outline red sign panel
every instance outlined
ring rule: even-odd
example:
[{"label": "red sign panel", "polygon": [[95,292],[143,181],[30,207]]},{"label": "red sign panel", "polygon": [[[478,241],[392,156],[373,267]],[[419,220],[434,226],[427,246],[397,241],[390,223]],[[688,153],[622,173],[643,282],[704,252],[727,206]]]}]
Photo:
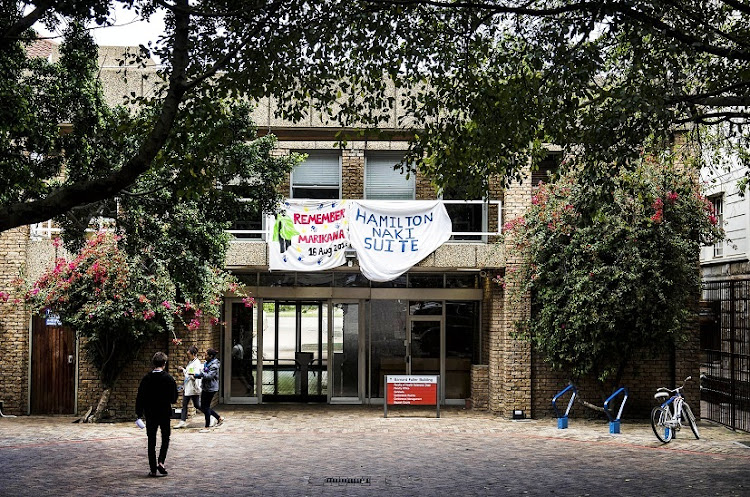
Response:
[{"label": "red sign panel", "polygon": [[386,378],[386,403],[392,405],[436,405],[438,401],[438,387],[437,376],[388,375]]}]

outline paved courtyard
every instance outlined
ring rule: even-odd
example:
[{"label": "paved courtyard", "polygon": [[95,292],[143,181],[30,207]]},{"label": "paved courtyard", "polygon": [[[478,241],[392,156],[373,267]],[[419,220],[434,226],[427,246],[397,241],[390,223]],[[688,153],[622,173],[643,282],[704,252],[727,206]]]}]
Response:
[{"label": "paved courtyard", "polygon": [[174,430],[167,462],[168,477],[147,478],[146,435],[131,422],[90,425],[73,424],[70,417],[21,417],[0,419],[0,496],[222,496],[245,495],[282,496],[513,496],[517,495],[592,496],[644,496],[660,494],[681,496],[738,495],[750,496],[750,435],[701,421],[702,439],[696,441],[688,429],[667,445],[659,444],[646,422],[624,422],[620,435],[609,435],[607,422],[571,419],[569,430],[558,430],[554,419],[514,422],[483,412],[447,407],[436,420],[433,412],[392,407],[386,420],[381,409],[367,407],[267,405],[261,406],[219,406],[218,411],[228,419],[225,424],[206,433],[200,432],[202,418],[191,418],[188,429]]}]

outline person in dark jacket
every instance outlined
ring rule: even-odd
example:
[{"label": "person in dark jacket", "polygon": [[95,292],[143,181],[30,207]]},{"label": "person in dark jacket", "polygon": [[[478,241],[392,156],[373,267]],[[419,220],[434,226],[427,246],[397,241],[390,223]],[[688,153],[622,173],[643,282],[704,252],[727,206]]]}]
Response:
[{"label": "person in dark jacket", "polygon": [[212,415],[217,419],[217,426],[221,425],[225,419],[211,408],[211,402],[214,396],[219,390],[219,378],[220,362],[217,358],[217,351],[210,347],[206,352],[206,361],[203,367],[203,371],[191,376],[202,379],[201,408],[205,417],[205,429],[209,428]]},{"label": "person in dark jacket", "polygon": [[[136,411],[137,417],[142,419],[145,414],[148,445],[148,456],[150,469],[149,476],[156,477],[158,472],[163,475],[169,474],[164,466],[169,444],[171,429],[172,404],[176,402],[178,397],[177,386],[174,378],[164,370],[168,359],[167,355],[162,352],[156,352],[152,358],[153,370],[141,379],[136,400]],[[161,443],[158,461],[156,455],[156,440],[157,430],[161,430]]]}]

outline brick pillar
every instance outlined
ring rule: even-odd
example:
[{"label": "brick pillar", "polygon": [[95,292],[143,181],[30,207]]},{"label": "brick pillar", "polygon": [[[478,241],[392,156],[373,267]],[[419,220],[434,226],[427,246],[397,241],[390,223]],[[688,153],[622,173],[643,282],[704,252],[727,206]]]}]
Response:
[{"label": "brick pillar", "polygon": [[342,152],[342,198],[355,199],[360,199],[364,198],[364,177],[365,163],[364,150],[360,149],[344,149]]},{"label": "brick pillar", "polygon": [[[0,377],[0,399],[3,403],[3,414],[27,414],[28,395],[29,330],[30,316],[23,303],[14,304],[12,298],[6,302],[0,301],[0,369],[4,372]],[[19,271],[27,261],[29,238],[29,226],[7,230],[0,234],[0,290],[10,293],[12,280],[19,276]]]},{"label": "brick pillar", "polygon": [[[514,409],[522,409],[527,417],[532,415],[531,408],[531,347],[529,343],[514,338],[515,322],[528,316],[530,312],[530,300],[527,296],[519,302],[508,296],[511,292],[506,287],[497,300],[501,303],[498,322],[490,328],[490,409],[506,417],[510,417]],[[524,173],[525,180],[520,184],[513,184],[504,192],[503,203],[504,222],[523,215],[531,203],[531,189],[530,172],[528,168]],[[511,244],[505,244],[505,274],[515,271],[521,261]]]}]

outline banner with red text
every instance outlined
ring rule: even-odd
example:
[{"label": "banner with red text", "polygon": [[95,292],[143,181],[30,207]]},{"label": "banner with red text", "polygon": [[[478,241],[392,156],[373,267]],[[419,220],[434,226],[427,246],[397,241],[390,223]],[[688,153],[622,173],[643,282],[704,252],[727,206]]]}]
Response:
[{"label": "banner with red text", "polygon": [[319,200],[288,199],[275,217],[269,217],[267,225],[270,232],[268,237],[268,257],[270,270],[304,271],[316,271],[330,269],[346,263],[345,250],[349,245],[347,239],[346,200],[323,201]]}]

